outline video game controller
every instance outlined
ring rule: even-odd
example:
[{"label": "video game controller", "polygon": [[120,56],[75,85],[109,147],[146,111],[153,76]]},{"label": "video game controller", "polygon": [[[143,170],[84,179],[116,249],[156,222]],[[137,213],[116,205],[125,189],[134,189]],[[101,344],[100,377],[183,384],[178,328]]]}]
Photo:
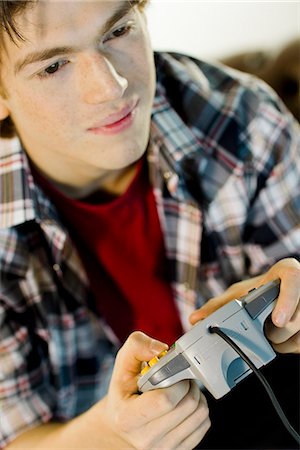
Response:
[{"label": "video game controller", "polygon": [[143,368],[138,383],[139,392],[144,392],[155,389],[168,387],[183,379],[196,379],[201,389],[206,389],[217,399],[222,397],[253,371],[232,347],[218,335],[211,333],[210,327],[218,327],[231,338],[250,359],[257,368],[265,365],[275,358],[276,354],[264,334],[264,324],[267,317],[271,314],[280,291],[280,280],[274,280],[258,288],[252,290],[246,295],[238,299],[234,299],[195,325],[175,342],[169,350],[154,358]]}]

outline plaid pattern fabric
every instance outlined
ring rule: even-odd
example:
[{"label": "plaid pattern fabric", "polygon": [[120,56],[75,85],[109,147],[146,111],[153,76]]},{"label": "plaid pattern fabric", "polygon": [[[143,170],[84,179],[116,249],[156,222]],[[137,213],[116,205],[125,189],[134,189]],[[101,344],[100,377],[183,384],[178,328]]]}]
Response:
[{"label": "plaid pattern fabric", "polygon": [[[261,272],[283,256],[299,256],[300,242],[300,157],[300,136],[299,127],[272,91],[264,84],[254,78],[217,65],[212,65],[178,54],[156,53],[157,88],[153,109],[150,141],[147,153],[150,177],[153,187],[172,271],[174,296],[184,328],[188,329],[188,315],[212,296],[220,293],[232,282]],[[17,139],[6,140],[0,141],[0,442],[0,449],[26,429],[51,420],[65,421],[83,412],[105,394],[118,344],[110,328],[96,315],[84,270],[55,208],[33,181],[26,157]]]}]

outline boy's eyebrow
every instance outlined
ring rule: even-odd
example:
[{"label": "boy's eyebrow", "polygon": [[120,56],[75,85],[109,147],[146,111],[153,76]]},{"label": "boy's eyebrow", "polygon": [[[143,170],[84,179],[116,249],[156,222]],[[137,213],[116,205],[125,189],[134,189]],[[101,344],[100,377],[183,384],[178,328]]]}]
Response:
[{"label": "boy's eyebrow", "polygon": [[[75,47],[64,46],[60,47],[57,47],[46,49],[39,51],[30,53],[21,60],[17,61],[15,65],[14,70],[15,75],[19,72],[26,66],[33,63],[50,59],[55,56],[57,56],[68,53],[76,52],[77,48]],[[107,20],[104,24],[99,34],[99,35],[103,35],[116,23],[129,12],[132,8],[137,2],[136,1],[124,0],[112,15]]]}]

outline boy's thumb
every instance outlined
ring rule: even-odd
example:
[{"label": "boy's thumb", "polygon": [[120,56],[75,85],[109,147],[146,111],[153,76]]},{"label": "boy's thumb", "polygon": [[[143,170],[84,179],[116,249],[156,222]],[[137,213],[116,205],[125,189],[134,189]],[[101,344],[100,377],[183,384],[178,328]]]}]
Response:
[{"label": "boy's thumb", "polygon": [[128,338],[117,354],[111,381],[111,388],[119,390],[124,394],[135,394],[137,391],[137,379],[141,369],[141,365],[143,361],[148,361],[159,354],[164,350],[168,349],[168,345],[152,338],[141,332],[133,332]]}]

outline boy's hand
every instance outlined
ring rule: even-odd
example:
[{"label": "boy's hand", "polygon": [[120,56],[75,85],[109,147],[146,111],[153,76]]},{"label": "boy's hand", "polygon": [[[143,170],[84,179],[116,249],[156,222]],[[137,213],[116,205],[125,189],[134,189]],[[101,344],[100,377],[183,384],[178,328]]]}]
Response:
[{"label": "boy's hand", "polygon": [[266,322],[266,334],[268,338],[272,343],[275,350],[281,353],[300,353],[300,273],[300,263],[295,259],[289,257],[278,262],[268,270],[265,274],[243,281],[236,283],[231,286],[221,295],[210,300],[204,305],[190,316],[190,321],[193,325],[198,321],[203,319],[222,306],[232,300],[247,294],[249,290],[260,286],[268,282],[279,278],[281,280],[279,297],[271,316],[271,320]]},{"label": "boy's hand", "polygon": [[155,448],[174,449],[179,447],[183,449],[192,449],[200,442],[210,426],[206,400],[196,384],[192,381],[185,380],[165,389],[159,389],[141,394],[137,393],[137,381],[141,368],[141,362],[149,360],[168,348],[165,344],[152,339],[140,332],[135,332],[128,339],[120,350],[117,356],[108,394],[104,400],[105,410],[105,422],[117,436],[122,438],[128,445],[138,449],[151,449]]}]

